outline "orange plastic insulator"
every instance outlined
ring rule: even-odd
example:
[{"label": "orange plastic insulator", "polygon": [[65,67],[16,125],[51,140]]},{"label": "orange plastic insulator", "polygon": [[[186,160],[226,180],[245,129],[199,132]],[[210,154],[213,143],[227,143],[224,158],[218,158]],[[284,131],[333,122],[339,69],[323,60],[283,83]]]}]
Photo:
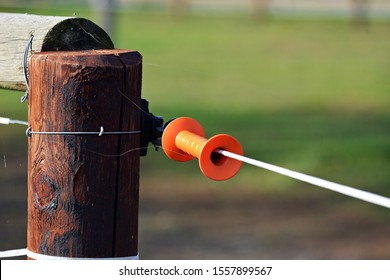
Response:
[{"label": "orange plastic insulator", "polygon": [[164,130],[162,138],[162,143],[163,149],[167,156],[172,159],[178,161],[188,161],[198,157],[200,168],[204,175],[214,180],[226,180],[234,176],[239,170],[242,164],[241,161],[225,157],[215,152],[218,149],[224,150],[238,154],[243,156],[243,151],[239,142],[232,136],[225,134],[220,134],[208,139],[205,138],[205,134],[201,125],[194,119],[186,117],[181,117],[170,122]]}]

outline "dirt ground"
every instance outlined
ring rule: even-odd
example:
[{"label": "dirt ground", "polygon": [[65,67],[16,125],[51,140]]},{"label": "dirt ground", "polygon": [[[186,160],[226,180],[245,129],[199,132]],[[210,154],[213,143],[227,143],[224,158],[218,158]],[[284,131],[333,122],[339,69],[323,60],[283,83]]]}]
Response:
[{"label": "dirt ground", "polygon": [[261,194],[244,188],[224,194],[219,190],[206,189],[189,192],[188,190],[183,191],[183,185],[170,186],[159,185],[159,189],[164,189],[168,191],[155,192],[151,188],[152,182],[144,187],[141,198],[140,235],[140,252],[142,258],[151,259],[390,259],[390,235],[389,212],[362,202],[345,203],[345,198],[337,195],[321,196],[316,192],[312,195],[296,195],[287,197]]}]

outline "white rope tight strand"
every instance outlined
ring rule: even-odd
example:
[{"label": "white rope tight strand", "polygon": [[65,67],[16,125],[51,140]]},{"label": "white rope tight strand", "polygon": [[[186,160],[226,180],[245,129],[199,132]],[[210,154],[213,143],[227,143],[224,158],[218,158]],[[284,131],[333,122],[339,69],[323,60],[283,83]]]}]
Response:
[{"label": "white rope tight strand", "polygon": [[25,248],[21,249],[16,249],[4,251],[0,251],[0,258],[9,258],[13,257],[26,256],[27,254],[27,249]]},{"label": "white rope tight strand", "polygon": [[0,124],[8,125],[11,124],[15,124],[28,125],[28,122],[17,120],[13,120],[8,118],[0,117]]},{"label": "white rope tight strand", "polygon": [[389,198],[351,187],[332,182],[312,176],[301,173],[280,167],[256,160],[230,152],[223,150],[219,150],[214,151],[226,157],[227,157],[258,167],[262,168],[308,183],[352,197],[384,207],[390,208],[390,198]]}]

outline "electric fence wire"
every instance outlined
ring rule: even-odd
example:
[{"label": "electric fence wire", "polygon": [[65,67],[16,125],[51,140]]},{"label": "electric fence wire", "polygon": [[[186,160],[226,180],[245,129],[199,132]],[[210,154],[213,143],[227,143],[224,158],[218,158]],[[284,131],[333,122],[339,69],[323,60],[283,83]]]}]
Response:
[{"label": "electric fence wire", "polygon": [[223,150],[219,149],[214,152],[219,154],[254,166],[272,171],[277,173],[283,175],[320,187],[330,190],[352,197],[381,206],[388,208],[390,208],[390,198],[389,198],[347,186],[332,182],[312,176],[301,173],[284,168],[280,167],[257,160],[256,160],[230,152]]}]

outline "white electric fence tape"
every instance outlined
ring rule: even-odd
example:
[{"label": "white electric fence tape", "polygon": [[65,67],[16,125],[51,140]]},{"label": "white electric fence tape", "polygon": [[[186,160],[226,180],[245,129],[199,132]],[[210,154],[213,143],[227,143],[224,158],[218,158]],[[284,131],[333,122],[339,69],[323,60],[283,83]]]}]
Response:
[{"label": "white electric fence tape", "polygon": [[27,254],[27,249],[25,248],[23,249],[18,249],[3,251],[0,252],[0,258],[9,258],[22,256],[26,256]]},{"label": "white electric fence tape", "polygon": [[364,191],[347,186],[335,183],[322,179],[316,177],[293,171],[280,167],[256,160],[230,152],[223,150],[217,150],[216,152],[224,156],[243,162],[262,168],[281,174],[286,176],[318,186],[327,189],[352,197],[385,207],[390,209],[390,198],[385,197],[365,191]]},{"label": "white electric fence tape", "polygon": [[0,124],[8,125],[11,124],[15,124],[28,125],[28,122],[21,121],[17,120],[13,120],[8,118],[0,117]]},{"label": "white electric fence tape", "polygon": [[37,253],[31,251],[26,248],[22,249],[20,249],[4,251],[0,252],[0,258],[9,258],[22,256],[26,256],[33,259],[38,260],[139,260],[139,255],[133,256],[122,257],[104,258],[88,258],[68,257],[54,256],[41,254]]}]

